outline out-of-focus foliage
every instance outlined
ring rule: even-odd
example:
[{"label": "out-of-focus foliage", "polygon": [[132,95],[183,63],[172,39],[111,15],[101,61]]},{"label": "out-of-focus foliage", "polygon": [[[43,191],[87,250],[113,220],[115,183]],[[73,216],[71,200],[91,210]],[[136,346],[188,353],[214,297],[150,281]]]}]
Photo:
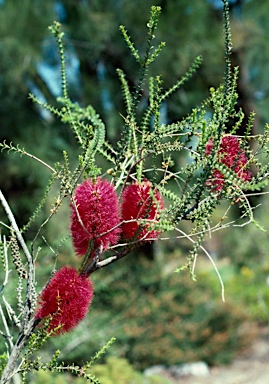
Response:
[{"label": "out-of-focus foliage", "polygon": [[77,384],[83,384],[85,383],[85,379],[81,378],[77,378],[71,375],[72,374],[53,373],[46,371],[39,370],[35,375],[32,375],[31,379],[30,377],[31,383],[40,384],[66,384],[70,383]]},{"label": "out-of-focus foliage", "polygon": [[[203,360],[211,364],[224,364],[230,362],[237,350],[244,348],[252,337],[246,333],[242,332],[243,325],[249,318],[246,312],[238,306],[233,305],[232,295],[225,304],[219,301],[220,289],[217,279],[206,271],[199,275],[198,281],[194,284],[187,275],[183,275],[179,278],[173,271],[173,266],[172,258],[167,255],[153,263],[143,258],[132,259],[131,269],[129,264],[118,278],[107,287],[100,283],[102,276],[96,276],[96,295],[103,298],[101,303],[95,302],[95,309],[101,313],[109,308],[110,316],[109,325],[116,326],[114,330],[121,353],[140,368],[156,364],[176,364],[186,362]],[[142,276],[140,271],[147,271]],[[120,330],[116,328],[120,322]]]},{"label": "out-of-focus foliage", "polygon": [[[137,371],[129,364],[127,360],[120,358],[113,357],[109,357],[104,364],[97,364],[92,368],[91,372],[99,378],[101,384],[107,384],[154,384],[172,384],[170,380],[157,376],[145,377],[141,372]],[[70,383],[79,384],[85,384],[85,379],[81,378],[77,378],[68,374],[60,374],[42,371],[40,371],[35,375],[33,375],[31,382],[34,382],[36,384],[66,384]]]},{"label": "out-of-focus foliage", "polygon": [[92,370],[95,375],[99,378],[102,384],[115,384],[113,383],[122,384],[130,384],[128,383],[137,384],[172,384],[167,378],[167,380],[162,377],[157,376],[145,377],[139,372],[134,370],[127,360],[125,359],[114,357],[110,357],[106,359],[105,364],[98,364],[94,366]]},{"label": "out-of-focus foliage", "polygon": [[227,288],[226,292],[227,296],[233,298],[234,305],[241,307],[245,306],[248,314],[252,320],[258,325],[265,326],[269,324],[269,265],[267,264],[254,267],[242,266],[239,271],[230,265],[220,269],[223,275],[223,276],[228,275],[227,282]]}]

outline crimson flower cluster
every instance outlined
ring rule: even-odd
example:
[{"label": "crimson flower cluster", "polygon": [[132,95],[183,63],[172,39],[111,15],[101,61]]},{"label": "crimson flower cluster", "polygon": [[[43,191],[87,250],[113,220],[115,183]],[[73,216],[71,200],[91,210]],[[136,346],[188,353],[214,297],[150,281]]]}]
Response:
[{"label": "crimson flower cluster", "polygon": [[[240,148],[240,146],[238,138],[232,135],[228,135],[223,137],[221,142],[220,147],[217,153],[217,158],[218,162],[223,164],[230,168],[236,173],[238,177],[244,181],[249,181],[252,179],[252,175],[250,171],[245,167],[248,161],[248,158],[244,149]],[[221,191],[225,184],[225,178],[223,174],[218,170],[214,169],[212,173],[212,179],[206,183],[209,185],[213,185],[215,191]],[[208,156],[211,154],[214,144],[211,138],[206,145],[206,155]]]},{"label": "crimson flower cluster", "polygon": [[164,209],[164,202],[158,190],[154,190],[151,183],[145,179],[142,183],[135,182],[125,187],[121,195],[121,199],[118,198],[112,184],[108,181],[99,177],[96,181],[90,179],[85,181],[76,188],[74,197],[75,205],[71,203],[71,223],[70,227],[73,244],[78,256],[85,255],[89,247],[91,241],[93,244],[93,249],[101,245],[104,251],[111,245],[117,244],[121,235],[125,240],[138,239],[149,241],[158,236],[161,232],[150,228],[159,218],[159,212]]},{"label": "crimson flower cluster", "polygon": [[54,274],[54,275],[41,293],[39,301],[39,307],[35,316],[36,319],[48,319],[49,323],[48,332],[52,331],[58,328],[54,334],[58,334],[67,332],[74,328],[86,315],[89,307],[93,298],[93,285],[91,281],[86,278],[86,276],[80,276],[74,268],[64,266]]},{"label": "crimson flower cluster", "polygon": [[[159,220],[159,212],[164,209],[164,203],[159,191],[153,189],[152,185],[147,179],[140,183],[135,182],[124,188],[120,200],[117,196],[113,185],[105,179],[97,178],[96,180],[86,179],[76,188],[73,201],[71,203],[71,220],[70,229],[74,247],[78,256],[83,256],[89,250],[89,256],[93,255],[95,250],[100,247],[105,251],[112,245],[117,244],[121,235],[125,241],[132,239],[144,241],[149,241],[157,237],[161,232],[151,227]],[[54,331],[54,335],[70,331],[86,316],[93,297],[93,284],[82,271],[80,275],[74,268],[66,266],[57,271],[41,293],[39,301],[39,305],[35,318],[40,320],[49,319],[48,331]]]}]

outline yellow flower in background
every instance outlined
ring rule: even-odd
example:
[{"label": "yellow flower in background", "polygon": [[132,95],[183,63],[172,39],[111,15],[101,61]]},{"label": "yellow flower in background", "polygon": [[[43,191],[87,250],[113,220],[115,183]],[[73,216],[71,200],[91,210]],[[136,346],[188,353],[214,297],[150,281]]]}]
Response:
[{"label": "yellow flower in background", "polygon": [[248,267],[247,266],[243,266],[242,268],[241,266],[240,273],[241,275],[249,279],[250,280],[252,280],[254,276],[254,272]]}]

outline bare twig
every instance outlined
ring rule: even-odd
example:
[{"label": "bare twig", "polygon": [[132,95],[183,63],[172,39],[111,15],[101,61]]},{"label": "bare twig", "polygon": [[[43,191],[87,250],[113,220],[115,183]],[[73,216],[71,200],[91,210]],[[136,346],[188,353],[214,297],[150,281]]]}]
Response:
[{"label": "bare twig", "polygon": [[1,303],[0,306],[0,314],[2,318],[2,320],[5,330],[5,336],[9,343],[11,350],[14,346],[11,335],[10,334],[8,325],[6,320],[5,315],[2,308]]},{"label": "bare twig", "polygon": [[24,240],[18,227],[13,214],[1,190],[0,191],[0,200],[3,207],[5,211],[13,229],[22,248],[29,264],[32,260],[32,257],[28,249]]},{"label": "bare twig", "polygon": [[37,319],[31,318],[35,307],[36,299],[34,284],[34,262],[33,257],[29,251],[21,233],[19,229],[14,216],[8,203],[0,189],[0,201],[4,209],[11,224],[12,228],[25,255],[27,260],[28,270],[26,294],[25,302],[22,314],[22,319],[18,337],[16,342],[12,349],[7,363],[2,375],[0,383],[1,384],[9,383],[12,378],[17,372],[17,366],[23,347],[30,336],[34,329],[37,324]]},{"label": "bare twig", "polygon": [[[0,289],[0,293],[2,292],[6,285],[8,281],[8,276],[10,272],[8,268],[8,260],[7,249],[6,238],[7,237],[3,236],[3,244],[4,250],[3,248],[4,254],[5,272],[5,276],[4,281]],[[1,235],[0,237],[0,242],[1,240]]]},{"label": "bare twig", "polygon": [[[225,300],[225,290],[223,281],[220,274],[214,261],[208,252],[204,247],[200,245],[200,249],[204,252],[209,259],[213,266],[215,270],[221,285],[222,299],[224,302]],[[195,243],[195,241],[183,231],[178,228],[176,228],[174,229],[184,235],[187,239],[193,243]],[[193,269],[193,274],[194,272],[195,265],[196,263],[196,259],[194,260]]]}]

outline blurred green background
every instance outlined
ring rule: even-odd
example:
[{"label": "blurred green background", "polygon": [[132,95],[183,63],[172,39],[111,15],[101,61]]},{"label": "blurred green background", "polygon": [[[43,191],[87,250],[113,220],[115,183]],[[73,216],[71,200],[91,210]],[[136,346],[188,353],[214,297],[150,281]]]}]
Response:
[{"label": "blurred green background", "polygon": [[[204,60],[202,67],[192,79],[165,104],[162,113],[163,121],[171,123],[186,115],[207,96],[211,86],[217,86],[223,81],[224,65],[224,46],[221,1],[202,0],[137,0],[132,2],[125,0],[53,0],[1,0],[0,5],[0,140],[12,141],[50,164],[55,164],[64,149],[68,151],[71,163],[75,168],[78,152],[77,144],[69,128],[29,101],[27,93],[32,92],[41,100],[55,105],[55,98],[60,95],[60,65],[57,47],[47,27],[55,20],[59,20],[65,33],[67,72],[71,98],[84,106],[92,104],[107,125],[107,136],[112,143],[117,140],[122,125],[121,114],[124,110],[116,68],[122,68],[127,74],[130,84],[134,85],[138,67],[128,51],[119,31],[119,25],[124,24],[139,50],[143,52],[147,23],[151,5],[161,5],[162,11],[156,36],[158,41],[166,40],[166,48],[151,68],[151,75],[162,73],[165,87],[169,87],[183,74],[197,55],[202,55]],[[259,327],[269,325],[269,288],[268,235],[253,226],[221,230],[207,240],[206,247],[216,262],[226,287],[226,302],[222,304],[220,284],[209,260],[201,255],[197,267],[197,282],[193,282],[187,274],[175,274],[174,269],[182,265],[191,246],[186,240],[169,240],[143,249],[93,275],[95,297],[88,317],[71,333],[51,340],[46,350],[42,351],[44,358],[57,348],[61,348],[63,361],[81,363],[90,357],[114,335],[117,339],[108,352],[106,366],[97,368],[98,374],[105,376],[108,384],[113,377],[110,367],[116,365],[123,374],[122,384],[141,380],[138,371],[155,364],[177,364],[189,361],[203,360],[213,365],[229,363],[256,336]],[[232,66],[241,66],[238,87],[239,100],[238,105],[248,115],[254,109],[256,117],[253,133],[261,133],[265,122],[269,122],[269,75],[268,68],[269,54],[268,33],[269,0],[230,0],[233,49]],[[28,158],[0,153],[0,186],[8,199],[20,226],[24,225],[42,197],[49,177],[47,170],[38,163]],[[69,236],[69,209],[67,201],[60,211],[42,231],[41,250],[36,262],[39,288],[45,283],[55,261],[55,255],[46,244],[58,252],[57,268],[64,264],[78,265]],[[53,190],[43,212],[24,236],[30,241],[49,212],[56,196]],[[255,210],[256,218],[267,231],[269,226],[266,214],[269,202],[266,196],[252,201],[253,205],[264,204],[263,208]],[[41,374],[32,382],[72,382],[72,378],[50,378]],[[11,279],[6,296],[16,306],[15,281]],[[215,216],[220,217],[225,208],[221,206]],[[4,352],[4,344],[0,343],[0,353]],[[5,221],[4,214],[0,209],[1,220]]]}]

